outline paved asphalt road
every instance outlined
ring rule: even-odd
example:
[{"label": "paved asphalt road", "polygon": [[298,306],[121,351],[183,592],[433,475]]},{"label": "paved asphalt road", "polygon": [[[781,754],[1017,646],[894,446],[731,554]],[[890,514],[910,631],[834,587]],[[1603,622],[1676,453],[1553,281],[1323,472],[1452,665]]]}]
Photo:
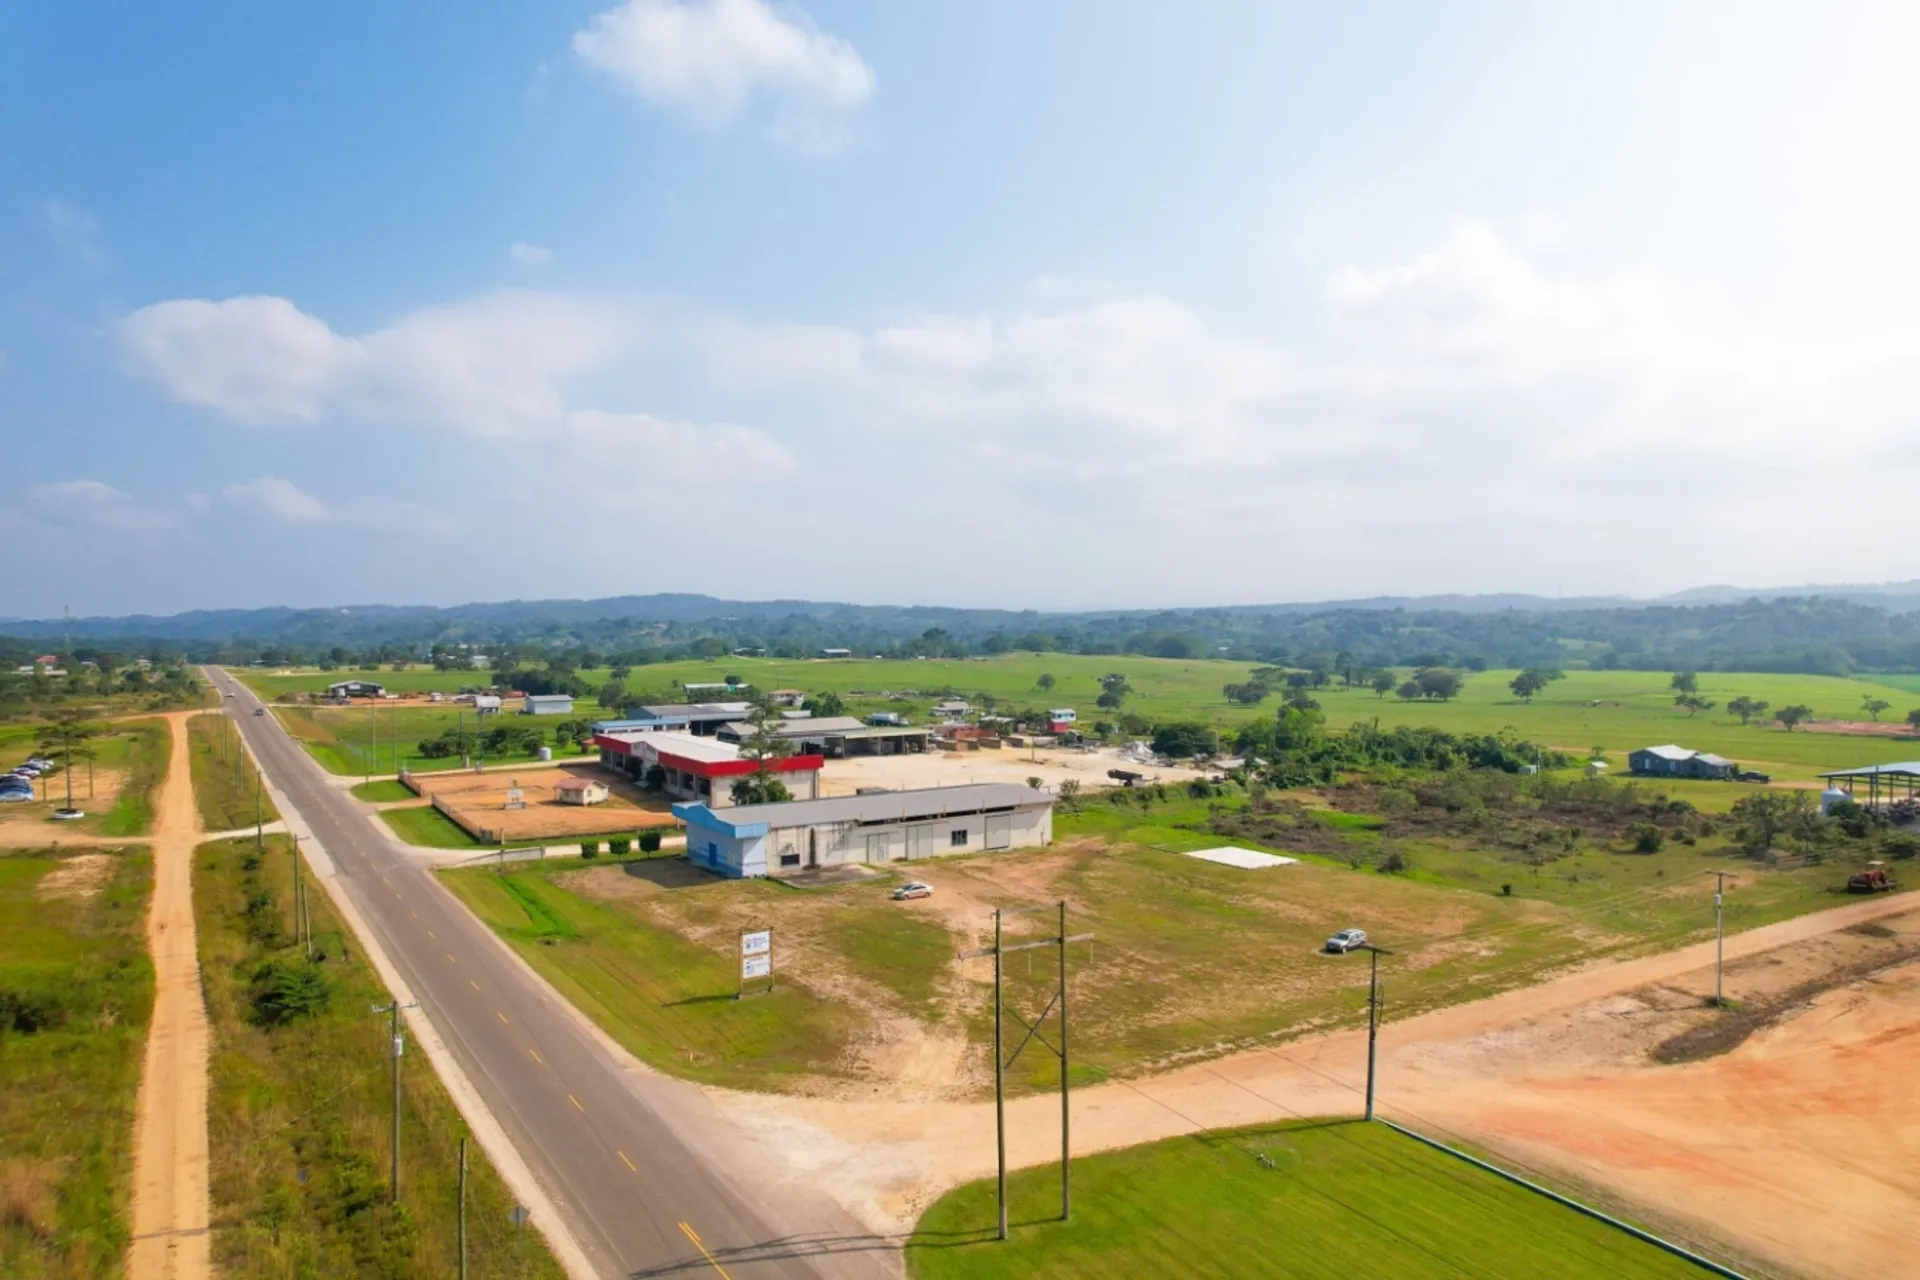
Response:
[{"label": "paved asphalt road", "polygon": [[694,1148],[712,1121],[705,1099],[681,1083],[625,1070],[550,987],[524,967],[427,869],[391,844],[366,808],[333,784],[271,715],[255,717],[258,698],[227,673],[215,670],[212,683],[233,695],[224,702],[266,772],[335,862],[337,887],[346,893],[602,1276],[831,1277],[899,1274],[898,1256],[828,1200],[785,1187],[761,1187],[749,1159],[722,1169],[713,1151]]}]

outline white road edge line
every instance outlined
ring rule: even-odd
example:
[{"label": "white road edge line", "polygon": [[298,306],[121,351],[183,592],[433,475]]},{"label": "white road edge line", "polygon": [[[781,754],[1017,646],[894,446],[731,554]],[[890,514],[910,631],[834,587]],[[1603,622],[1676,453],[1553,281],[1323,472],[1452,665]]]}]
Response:
[{"label": "white road edge line", "polygon": [[[554,1205],[458,1063],[421,1006],[405,1010],[405,1018],[482,1149],[519,1202],[532,1210],[532,1224],[542,1233],[570,1280],[600,1280],[600,1275],[569,1230]],[[390,992],[403,1003],[416,1000],[347,896],[333,885],[336,871],[330,856],[283,792],[260,770],[259,777],[283,818],[287,831],[300,837],[297,844],[332,903],[353,932]],[[202,678],[213,683],[203,667]]]}]

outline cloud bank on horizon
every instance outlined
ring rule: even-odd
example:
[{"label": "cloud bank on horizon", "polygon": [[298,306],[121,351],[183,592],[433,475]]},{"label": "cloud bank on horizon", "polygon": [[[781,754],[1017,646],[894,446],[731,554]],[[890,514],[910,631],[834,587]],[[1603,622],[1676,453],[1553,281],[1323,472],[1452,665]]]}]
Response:
[{"label": "cloud bank on horizon", "polygon": [[[592,163],[636,170],[623,199],[654,201],[653,175],[676,175],[657,253],[592,227],[594,201],[564,198],[519,229],[473,214],[474,255],[431,272],[288,271],[283,264],[150,269],[145,301],[91,300],[94,319],[22,393],[35,420],[52,425],[100,414],[73,387],[112,379],[115,411],[194,454],[194,467],[121,465],[115,451],[68,447],[19,473],[0,531],[64,547],[89,573],[88,613],[321,599],[427,602],[685,589],[717,594],[1054,607],[1510,590],[1655,593],[1701,582],[1915,576],[1920,564],[1842,558],[1901,523],[1920,408],[1920,333],[1902,315],[1820,311],[1817,293],[1850,286],[1861,299],[1920,263],[1879,257],[1881,277],[1793,284],[1797,306],[1752,305],[1753,259],[1661,261],[1572,199],[1548,217],[1525,190],[1452,216],[1403,197],[1456,186],[1430,175],[1427,148],[1361,184],[1340,165],[1293,162],[1320,187],[1199,258],[1173,253],[1150,224],[1120,248],[1047,264],[1002,223],[1023,212],[1039,225],[1047,180],[1008,163],[991,237],[960,210],[949,216],[1001,278],[939,270],[940,223],[839,239],[855,195],[927,179],[925,145],[1013,146],[950,98],[917,93],[915,72],[953,52],[907,19],[874,30],[758,0],[629,0],[549,36],[558,52],[518,111],[611,121],[605,142],[639,129],[652,151]],[[134,250],[115,239],[127,216],[50,197],[40,205],[50,258],[65,253],[73,281],[111,279]],[[1815,104],[1788,102],[1802,131],[1861,149],[1858,95],[1912,95],[1867,77]],[[1144,134],[1082,117],[1059,90],[1027,87],[1024,109],[1089,149],[1124,148]],[[1232,123],[1205,83],[1174,78],[1151,90],[1197,122]],[[56,589],[26,577],[5,585],[19,614],[50,609]],[[766,240],[812,248],[766,271],[733,266]],[[1218,196],[1273,206],[1289,165]],[[974,73],[1026,84],[984,39]],[[1819,193],[1830,220],[1857,219],[1843,183]],[[1615,122],[1604,136],[1617,146],[1671,120]],[[1872,62],[1864,19],[1835,47]],[[1375,182],[1400,197],[1347,218]],[[1756,40],[1751,77],[1768,80],[1772,45]],[[1559,140],[1511,143],[1513,156],[1546,156]],[[1508,60],[1518,94],[1544,69]],[[1835,266],[1875,247],[1823,245]],[[1534,61],[1571,50],[1542,35]],[[761,201],[753,218],[729,220],[739,199]],[[911,266],[872,274],[869,255]]]}]

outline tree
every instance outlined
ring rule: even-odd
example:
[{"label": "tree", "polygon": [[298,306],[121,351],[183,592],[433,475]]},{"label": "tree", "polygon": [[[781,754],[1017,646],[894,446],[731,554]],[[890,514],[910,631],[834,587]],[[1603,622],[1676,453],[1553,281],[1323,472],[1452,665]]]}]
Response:
[{"label": "tree", "polygon": [[1738,825],[1738,839],[1745,850],[1752,856],[1760,856],[1769,851],[1778,837],[1796,824],[1811,808],[1805,791],[1782,791],[1762,790],[1742,798],[1731,807],[1730,815]]},{"label": "tree", "polygon": [[1214,754],[1218,748],[1217,735],[1211,727],[1195,722],[1174,722],[1161,725],[1155,730],[1152,742],[1156,753],[1174,758]]},{"label": "tree", "polygon": [[1035,680],[1035,688],[1044,693],[1049,692],[1054,688],[1057,682],[1055,677],[1051,673],[1043,672]]},{"label": "tree", "polygon": [[1863,699],[1861,706],[1863,710],[1867,711],[1873,721],[1877,723],[1879,714],[1889,709],[1891,705],[1888,701],[1869,695]]},{"label": "tree", "polygon": [[1753,718],[1765,718],[1770,705],[1767,701],[1754,699],[1744,694],[1729,701],[1726,705],[1727,710],[1740,718],[1742,725],[1748,725]]},{"label": "tree", "polygon": [[1558,670],[1543,668],[1529,668],[1519,673],[1510,683],[1509,687],[1515,694],[1524,700],[1530,702],[1532,697],[1553,681],[1564,678],[1564,673]]},{"label": "tree", "polygon": [[99,732],[95,727],[85,722],[87,712],[77,709],[67,709],[58,713],[53,721],[42,726],[36,736],[36,745],[41,754],[60,763],[66,778],[66,799],[64,813],[73,811],[73,766],[76,761],[91,758],[91,750],[85,743]]},{"label": "tree", "polygon": [[1774,713],[1774,719],[1781,723],[1790,733],[1797,725],[1813,718],[1814,713],[1810,707],[1803,704],[1794,704],[1782,708]]},{"label": "tree", "polygon": [[618,679],[610,679],[600,690],[597,697],[602,706],[618,714],[623,714],[630,701],[630,693],[624,682]]},{"label": "tree", "polygon": [[824,718],[845,715],[844,701],[837,693],[829,691],[812,694],[803,701],[802,708],[811,712],[815,716]]},{"label": "tree", "polygon": [[1096,706],[1107,709],[1117,709],[1122,706],[1127,696],[1133,692],[1132,687],[1126,676],[1120,673],[1111,673],[1100,677],[1099,681],[1102,691],[1096,700]]},{"label": "tree", "polygon": [[1321,704],[1305,689],[1295,689],[1290,691],[1285,699],[1285,706],[1304,711],[1317,711],[1321,710]]},{"label": "tree", "polygon": [[1398,686],[1396,693],[1402,700],[1411,701],[1419,698],[1423,695],[1420,683],[1415,679],[1411,678]]},{"label": "tree", "polygon": [[1249,680],[1241,683],[1230,683],[1223,686],[1223,694],[1230,701],[1240,705],[1256,705],[1268,697],[1271,692],[1270,686],[1262,682]]},{"label": "tree", "polygon": [[1915,733],[1920,733],[1920,707],[1907,712],[1906,722]]},{"label": "tree", "polygon": [[1374,674],[1370,683],[1377,697],[1384,697],[1386,693],[1394,691],[1397,683],[1397,678],[1392,670],[1382,669]]},{"label": "tree", "polygon": [[1446,667],[1429,667],[1416,672],[1415,678],[1422,696],[1446,701],[1460,692],[1464,682],[1460,674]]},{"label": "tree", "polygon": [[782,722],[769,696],[763,693],[756,693],[748,720],[753,729],[741,747],[741,755],[755,762],[755,772],[734,782],[733,793],[736,803],[745,804],[783,802],[793,798],[783,781],[774,776],[772,763],[791,754],[794,745],[778,732]]},{"label": "tree", "polygon": [[1687,693],[1676,696],[1674,700],[1675,704],[1687,710],[1690,717],[1702,711],[1709,711],[1717,704],[1712,700],[1703,699],[1696,694]]},{"label": "tree", "polygon": [[1062,805],[1070,810],[1077,809],[1082,786],[1081,782],[1077,779],[1068,779],[1061,782],[1058,789],[1058,798]]},{"label": "tree", "polygon": [[789,802],[793,797],[785,783],[770,773],[765,774],[756,773],[741,776],[732,786],[732,796],[735,803],[741,805]]},{"label": "tree", "polygon": [[1670,689],[1677,694],[1693,694],[1698,692],[1698,674],[1690,670],[1673,673],[1670,680]]}]

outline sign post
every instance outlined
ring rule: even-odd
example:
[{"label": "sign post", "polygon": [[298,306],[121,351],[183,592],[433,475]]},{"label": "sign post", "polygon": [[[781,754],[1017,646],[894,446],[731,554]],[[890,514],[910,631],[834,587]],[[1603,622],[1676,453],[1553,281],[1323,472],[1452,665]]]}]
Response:
[{"label": "sign post", "polygon": [[741,951],[740,986],[736,998],[742,998],[749,993],[748,983],[766,982],[764,987],[755,987],[751,993],[758,994],[770,992],[774,989],[774,980],[770,929],[757,929],[741,933]]}]

